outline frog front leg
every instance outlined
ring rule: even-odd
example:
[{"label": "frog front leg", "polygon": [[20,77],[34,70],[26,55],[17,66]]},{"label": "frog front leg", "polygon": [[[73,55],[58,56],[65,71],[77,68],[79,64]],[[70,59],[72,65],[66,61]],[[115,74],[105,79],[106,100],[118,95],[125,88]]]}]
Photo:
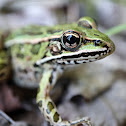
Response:
[{"label": "frog front leg", "polygon": [[51,125],[56,126],[79,126],[77,125],[86,123],[89,126],[91,126],[91,123],[88,117],[85,117],[81,119],[74,121],[66,121],[62,119],[57,110],[56,106],[50,97],[50,92],[55,84],[56,82],[56,81],[61,74],[62,70],[59,66],[51,68],[53,67],[49,65],[46,65],[45,68],[42,78],[40,82],[39,93],[38,91],[37,98],[37,102],[41,111],[44,115],[46,119],[47,120],[49,121]]}]

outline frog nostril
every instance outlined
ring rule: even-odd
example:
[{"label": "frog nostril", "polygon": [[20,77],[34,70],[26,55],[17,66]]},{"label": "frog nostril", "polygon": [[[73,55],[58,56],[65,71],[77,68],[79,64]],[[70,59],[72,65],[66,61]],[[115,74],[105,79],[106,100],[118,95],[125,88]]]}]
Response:
[{"label": "frog nostril", "polygon": [[98,34],[94,34],[96,36],[100,36]]},{"label": "frog nostril", "polygon": [[94,40],[94,44],[95,46],[99,46],[102,42],[101,40]]}]

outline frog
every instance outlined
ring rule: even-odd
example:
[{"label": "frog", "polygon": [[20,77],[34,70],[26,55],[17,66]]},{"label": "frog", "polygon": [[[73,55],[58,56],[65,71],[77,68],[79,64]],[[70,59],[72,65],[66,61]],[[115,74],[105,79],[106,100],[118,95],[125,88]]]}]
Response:
[{"label": "frog", "polygon": [[[53,26],[27,26],[11,33],[4,43],[4,49],[0,49],[0,55],[3,57],[0,57],[0,75],[2,79],[7,79],[6,75],[11,71],[6,67],[11,66],[13,73],[13,78],[15,82],[19,85],[23,87],[27,87],[31,88],[39,86],[36,101],[40,110],[43,114],[45,118],[51,125],[56,126],[77,126],[86,124],[89,126],[93,125],[88,117],[83,117],[79,119],[75,120],[64,120],[59,113],[54,102],[53,101],[50,96],[50,93],[57,81],[63,74],[65,70],[72,66],[73,68],[78,65],[85,63],[92,62],[102,59],[109,55],[113,53],[115,49],[115,46],[113,42],[107,35],[103,33],[98,30],[96,21],[92,18],[87,16],[85,17],[81,17],[77,22],[69,24],[65,24]],[[8,60],[9,57],[9,62]]]}]

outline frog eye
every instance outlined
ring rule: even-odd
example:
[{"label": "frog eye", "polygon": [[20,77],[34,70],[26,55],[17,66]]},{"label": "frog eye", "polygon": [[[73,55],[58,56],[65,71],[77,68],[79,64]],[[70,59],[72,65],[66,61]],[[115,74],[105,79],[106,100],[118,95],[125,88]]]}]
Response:
[{"label": "frog eye", "polygon": [[78,33],[74,31],[67,31],[62,35],[61,40],[62,46],[67,50],[71,51],[75,51],[80,47],[81,43],[81,38],[79,34],[80,33]]},{"label": "frog eye", "polygon": [[95,20],[90,17],[82,17],[78,22],[78,26],[91,29],[93,28],[97,29],[97,24]]}]

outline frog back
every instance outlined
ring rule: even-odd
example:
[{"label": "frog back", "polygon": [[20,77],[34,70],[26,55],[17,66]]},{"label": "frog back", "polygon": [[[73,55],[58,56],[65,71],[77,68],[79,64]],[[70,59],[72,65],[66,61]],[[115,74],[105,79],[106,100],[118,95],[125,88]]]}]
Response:
[{"label": "frog back", "polygon": [[[11,34],[7,39],[5,43],[5,45],[8,49],[8,54],[10,55],[11,59],[13,72],[14,76],[13,76],[16,83],[17,84],[23,87],[34,88],[34,87],[38,87],[38,84],[42,76],[43,69],[44,69],[43,67],[39,68],[34,66],[35,62],[40,59],[41,59],[47,55],[48,51],[47,52],[48,48],[49,41],[41,42],[43,31],[45,27],[44,26],[42,30],[41,27],[34,26],[34,28],[32,27],[23,28]],[[31,41],[36,42],[36,41],[39,43],[32,43],[31,45]],[[40,42],[38,42],[38,39],[40,39]],[[33,29],[33,33],[32,31]],[[26,41],[27,39],[27,43]]]}]

